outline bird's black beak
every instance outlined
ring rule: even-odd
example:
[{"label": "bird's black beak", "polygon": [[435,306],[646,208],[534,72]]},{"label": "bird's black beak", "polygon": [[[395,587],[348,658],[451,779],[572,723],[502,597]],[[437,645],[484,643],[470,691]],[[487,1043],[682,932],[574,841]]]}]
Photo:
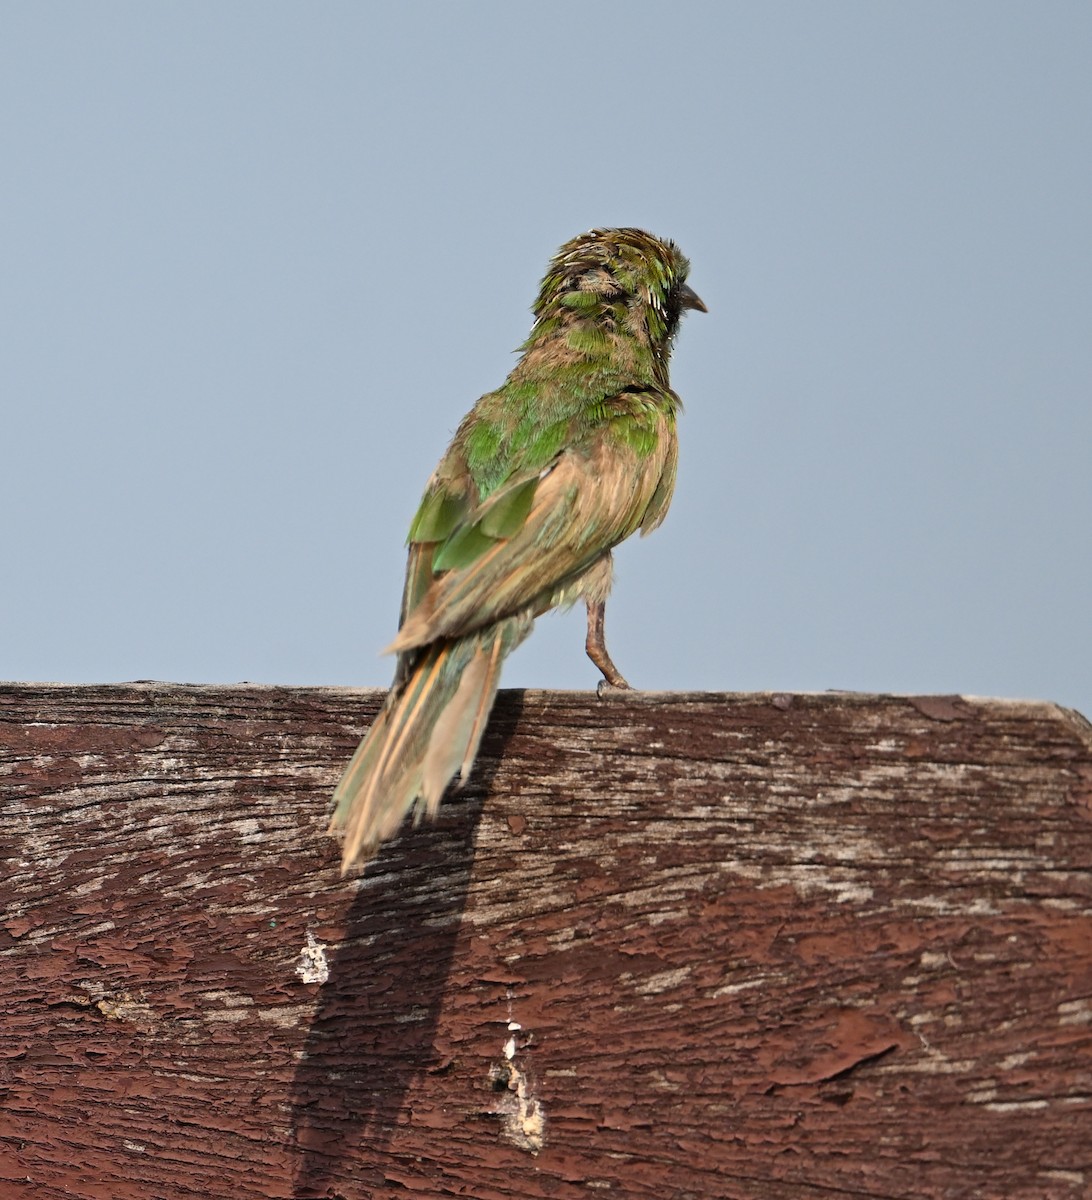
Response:
[{"label": "bird's black beak", "polygon": [[678,294],[681,309],[692,309],[705,313],[709,311],[704,303],[694,290],[684,283],[679,289]]}]

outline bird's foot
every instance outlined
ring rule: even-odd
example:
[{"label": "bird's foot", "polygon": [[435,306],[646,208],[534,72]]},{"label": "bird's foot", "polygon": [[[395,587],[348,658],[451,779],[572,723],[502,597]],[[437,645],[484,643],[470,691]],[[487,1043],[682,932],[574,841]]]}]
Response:
[{"label": "bird's foot", "polygon": [[616,671],[613,679],[603,678],[598,682],[596,690],[598,698],[602,699],[622,692],[634,690],[631,685]]},{"label": "bird's foot", "polygon": [[606,648],[604,633],[605,602],[601,601],[595,602],[587,601],[588,623],[587,628],[586,651],[593,664],[602,672],[603,677],[597,687],[597,694],[601,698],[610,691],[633,690],[613,662]]}]

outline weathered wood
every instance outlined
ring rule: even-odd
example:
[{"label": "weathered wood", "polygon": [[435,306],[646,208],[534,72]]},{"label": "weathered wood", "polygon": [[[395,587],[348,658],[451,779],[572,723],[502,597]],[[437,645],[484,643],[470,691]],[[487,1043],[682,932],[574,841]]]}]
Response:
[{"label": "weathered wood", "polygon": [[[776,1198],[1087,1197],[1092,1189],[1092,731],[1081,717],[1049,705],[936,697],[638,694],[502,693],[472,786],[444,805],[438,825],[405,832],[359,880],[338,878],[336,845],[323,835],[329,791],[381,695],[329,689],[197,688],[152,684],[115,687],[10,686],[0,691],[0,760],[6,852],[0,944],[0,1197],[476,1197]],[[328,982],[305,982],[296,969],[309,934],[327,947]]]}]

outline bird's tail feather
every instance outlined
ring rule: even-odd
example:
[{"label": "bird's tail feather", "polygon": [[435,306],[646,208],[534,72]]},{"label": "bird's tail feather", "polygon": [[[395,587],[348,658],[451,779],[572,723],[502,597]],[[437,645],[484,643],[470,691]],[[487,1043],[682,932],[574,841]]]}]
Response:
[{"label": "bird's tail feather", "polygon": [[459,638],[441,641],[427,647],[410,669],[407,678],[390,692],[383,707],[350,762],[336,790],[330,832],[344,831],[342,872],[372,856],[379,843],[396,832],[407,812],[415,806],[415,820],[423,814],[434,817],[450,779],[458,772],[463,782],[471,771],[496,694],[502,661],[530,631],[532,615],[520,614]]}]

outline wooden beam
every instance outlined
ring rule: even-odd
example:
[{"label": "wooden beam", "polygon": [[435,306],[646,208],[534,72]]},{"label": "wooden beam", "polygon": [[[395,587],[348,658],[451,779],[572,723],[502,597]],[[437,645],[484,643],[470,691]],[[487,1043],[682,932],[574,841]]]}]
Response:
[{"label": "wooden beam", "polygon": [[1009,1200],[1087,1197],[1092,1189],[1092,726],[1050,704],[943,697],[800,695],[501,693],[473,783],[443,806],[438,824],[405,831],[360,878],[339,878],[337,845],[324,835],[329,793],[382,694],[344,690],[142,684],[111,687],[9,686],[0,689],[0,766],[5,864],[0,940],[0,1195],[40,1198],[257,1197],[625,1197],[629,1200],[1005,1197]]}]

